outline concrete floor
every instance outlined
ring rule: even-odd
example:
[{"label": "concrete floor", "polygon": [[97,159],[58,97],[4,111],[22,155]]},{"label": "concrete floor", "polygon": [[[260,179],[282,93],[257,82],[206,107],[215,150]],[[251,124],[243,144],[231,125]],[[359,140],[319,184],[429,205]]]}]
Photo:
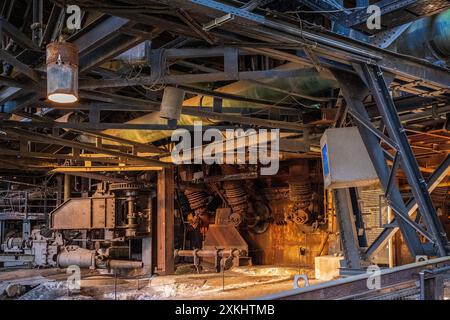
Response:
[{"label": "concrete floor", "polygon": [[[41,299],[83,299],[116,300],[169,299],[194,299],[198,300],[207,299],[249,299],[290,289],[293,287],[293,276],[299,272],[298,268],[288,267],[255,266],[234,268],[222,274],[212,273],[195,274],[189,273],[168,276],[138,277],[132,275],[128,276],[115,277],[104,270],[91,271],[87,270],[82,271],[81,289],[79,293],[71,292],[67,289],[67,275],[63,269],[40,269],[18,270],[0,273],[0,292],[4,290],[9,284],[18,284],[26,287],[27,292],[16,299],[30,300]],[[300,273],[307,274],[310,279],[313,275],[313,270],[301,269]],[[319,281],[311,280],[311,285]],[[6,298],[4,293],[2,298]]]}]

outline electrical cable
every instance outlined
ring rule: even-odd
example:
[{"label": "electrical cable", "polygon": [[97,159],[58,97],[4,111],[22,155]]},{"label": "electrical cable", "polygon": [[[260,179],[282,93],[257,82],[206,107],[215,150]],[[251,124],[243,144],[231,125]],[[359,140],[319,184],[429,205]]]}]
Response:
[{"label": "electrical cable", "polygon": [[337,13],[341,12],[359,10],[365,9],[368,7],[354,7],[352,8],[346,8],[331,10],[315,10],[311,11],[305,10],[301,10],[289,11],[283,12],[287,14],[307,13],[305,14],[330,13]]}]

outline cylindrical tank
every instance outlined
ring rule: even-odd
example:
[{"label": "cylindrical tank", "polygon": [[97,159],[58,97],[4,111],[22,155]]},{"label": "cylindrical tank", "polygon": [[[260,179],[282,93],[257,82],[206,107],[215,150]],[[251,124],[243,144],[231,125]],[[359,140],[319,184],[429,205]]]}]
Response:
[{"label": "cylindrical tank", "polygon": [[11,237],[6,240],[6,248],[10,250],[13,249],[22,249],[24,245],[24,241],[22,238],[18,237]]},{"label": "cylindrical tank", "polygon": [[181,115],[181,109],[184,101],[185,93],[183,90],[177,88],[171,87],[165,87],[160,109],[160,117],[165,119],[174,120],[179,120]]},{"label": "cylindrical tank", "polygon": [[76,45],[68,42],[54,42],[47,45],[47,92],[49,100],[59,103],[72,103],[78,100],[78,49]]},{"label": "cylindrical tank", "polygon": [[143,262],[141,261],[121,260],[108,260],[108,267],[111,269],[136,269],[143,268]]},{"label": "cylindrical tank", "polygon": [[450,10],[447,10],[436,15],[424,18],[417,21],[412,24],[399,39],[396,43],[397,52],[406,54],[421,58],[437,60],[448,60],[450,56]]},{"label": "cylindrical tank", "polygon": [[61,268],[65,268],[70,266],[75,265],[81,268],[95,268],[95,250],[90,250],[82,248],[75,246],[69,246],[71,247],[66,247],[58,254],[57,259],[57,265]]}]

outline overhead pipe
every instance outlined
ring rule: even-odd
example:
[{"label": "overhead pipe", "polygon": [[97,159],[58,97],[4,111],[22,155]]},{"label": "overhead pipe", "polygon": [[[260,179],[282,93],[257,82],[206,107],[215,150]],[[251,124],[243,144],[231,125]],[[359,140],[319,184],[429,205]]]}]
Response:
[{"label": "overhead pipe", "polygon": [[431,16],[415,21],[394,44],[397,52],[429,60],[449,62],[450,54],[450,9],[433,16]]},{"label": "overhead pipe", "polygon": [[[250,98],[273,101],[274,104],[278,103],[288,95],[288,93],[266,87],[264,84],[273,87],[281,88],[289,92],[313,96],[322,96],[329,93],[330,90],[338,87],[338,84],[332,76],[327,74],[320,74],[316,69],[307,67],[294,63],[288,63],[274,69],[279,70],[290,70],[301,69],[305,72],[300,77],[282,78],[271,78],[260,81],[262,84],[244,80],[235,82],[217,89],[217,92],[234,94]],[[171,136],[171,131],[141,130],[121,130],[111,129],[104,131],[104,133],[133,141],[137,141],[143,143],[148,143],[160,140]],[[214,97],[199,95],[183,101],[183,107],[204,107],[213,109]],[[160,117],[160,112],[153,112],[128,122],[130,124],[159,124],[163,125],[167,124],[167,120]],[[182,113],[177,122],[178,125],[194,125],[194,121],[202,121],[203,126],[214,125],[217,121],[183,114]],[[223,99],[222,104],[224,114],[227,108],[258,108],[258,103]]]},{"label": "overhead pipe", "polygon": [[[257,99],[269,100],[277,103],[289,94],[273,88],[282,88],[286,91],[295,94],[318,96],[325,94],[339,86],[336,80],[331,76],[325,73],[320,73],[314,69],[293,63],[288,63],[275,69],[286,70],[301,68],[305,71],[301,77],[265,79],[259,83],[244,80],[235,82],[217,89],[218,92],[229,93]],[[430,58],[434,60],[448,60],[450,53],[450,9],[437,15],[415,21],[393,45],[392,50],[396,50],[401,53],[423,58]],[[149,143],[171,136],[171,131],[129,130],[109,129],[105,133],[141,143]],[[199,95],[184,101],[183,106],[213,107],[214,97]],[[128,122],[132,124],[166,124],[166,120],[160,118],[159,112],[154,112]],[[255,103],[223,99],[222,107],[225,113],[227,108],[254,108],[259,106]],[[206,119],[182,114],[178,120],[178,125],[193,125],[195,121],[202,121],[204,126],[211,125],[216,122]]]}]

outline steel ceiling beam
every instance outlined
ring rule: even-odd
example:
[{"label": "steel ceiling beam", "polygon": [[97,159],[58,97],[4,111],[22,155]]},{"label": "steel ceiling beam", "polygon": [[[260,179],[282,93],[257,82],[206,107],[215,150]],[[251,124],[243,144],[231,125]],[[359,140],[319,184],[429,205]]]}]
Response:
[{"label": "steel ceiling beam", "polygon": [[[310,126],[294,123],[265,119],[256,118],[220,113],[209,111],[199,110],[195,108],[182,107],[182,114],[201,117],[220,121],[226,121],[248,125],[254,125],[269,128],[284,129],[288,130],[301,131]],[[159,103],[153,101],[142,99],[128,97],[101,92],[85,91],[80,92],[80,96],[89,99],[111,103],[116,103],[133,106],[146,106],[149,112],[155,111],[159,111],[160,108]]]},{"label": "steel ceiling beam", "polygon": [[316,11],[320,14],[328,18],[333,21],[338,22],[343,22],[347,20],[348,15],[345,11],[342,5],[335,1],[325,0],[296,0],[298,2],[305,5],[314,11]]},{"label": "steel ceiling beam", "polygon": [[97,153],[107,154],[124,159],[128,159],[149,165],[165,167],[170,166],[169,164],[156,160],[148,158],[139,157],[131,154],[124,153],[113,150],[102,148],[87,144],[42,134],[25,130],[9,128],[7,129],[1,129],[6,132],[8,136],[20,140],[25,139],[46,144],[55,144],[75,148],[80,150],[84,150]]},{"label": "steel ceiling beam", "polygon": [[[426,83],[446,89],[450,88],[450,78],[446,69],[416,58],[409,57],[375,47],[368,44],[324,31],[314,31],[299,29],[297,26],[276,20],[272,20],[260,15],[243,10],[217,1],[197,0],[158,0],[157,2],[173,7],[180,7],[212,17],[225,13],[231,13],[237,18],[219,28],[238,34],[249,36],[261,41],[291,43],[298,44],[300,49],[304,46],[310,47],[319,56],[334,61],[338,61],[351,64],[358,62],[365,63],[370,61],[377,64],[384,70],[409,81],[422,80]],[[240,27],[240,23],[246,23],[246,28]],[[328,63],[325,67],[337,67]]]},{"label": "steel ceiling beam", "polygon": [[27,65],[20,61],[15,57],[6,51],[7,50],[0,49],[0,60],[1,60],[13,66],[15,70],[25,75],[32,80],[37,83],[41,82],[40,81],[40,78],[37,72],[33,69]]},{"label": "steel ceiling beam", "polygon": [[130,20],[119,17],[112,16],[107,18],[100,18],[104,20],[97,23],[91,24],[69,38],[68,41],[76,44],[79,50],[80,56],[84,55],[98,48],[120,34],[120,29],[130,24]]},{"label": "steel ceiling beam", "polygon": [[41,51],[39,47],[28,37],[4,18],[0,16],[0,35],[2,32],[7,35],[12,39],[19,45],[24,48],[27,49],[34,51]]},{"label": "steel ceiling beam", "polygon": [[[195,126],[191,125],[182,125],[170,126],[166,124],[144,124],[117,123],[87,122],[74,123],[70,122],[50,122],[38,121],[24,122],[18,121],[4,120],[0,122],[0,127],[7,128],[42,128],[67,129],[85,131],[100,131],[112,129],[121,130],[147,130],[168,131],[172,131],[176,129],[185,129],[190,131],[194,131]],[[232,126],[209,126],[204,129],[212,128],[222,130],[233,128]]]},{"label": "steel ceiling beam", "polygon": [[[63,153],[53,153],[37,152],[18,150],[0,149],[0,155],[5,157],[5,159],[13,159],[18,157],[23,158],[35,159],[56,160],[62,160],[77,161],[84,162],[82,161],[97,162],[111,164],[118,164],[122,161],[118,158],[110,155],[104,154],[79,154],[69,153],[71,154]],[[28,143],[28,141],[20,140],[23,142]],[[59,164],[55,163],[56,167]]]},{"label": "steel ceiling beam", "polygon": [[105,172],[117,172],[140,171],[159,171],[164,170],[159,166],[141,166],[123,165],[125,166],[119,165],[121,166],[81,166],[77,167],[71,166],[61,166],[57,168],[51,170],[50,172],[55,173],[84,173]]},{"label": "steel ceiling beam", "polygon": [[86,172],[74,172],[66,171],[63,173],[73,176],[75,176],[90,179],[101,181],[105,181],[113,183],[129,183],[129,180],[124,179],[115,177],[112,177],[96,173]]},{"label": "steel ceiling beam", "polygon": [[[433,15],[443,11],[450,7],[450,1],[420,0],[382,0],[372,4],[379,7],[381,11],[381,24],[384,29],[395,27],[424,17],[429,15]],[[360,29],[362,31],[369,33],[376,33],[381,31],[377,29],[369,30],[366,26],[366,22],[373,13],[371,13],[365,8],[351,12],[346,18],[344,23],[347,27]]]},{"label": "steel ceiling beam", "polygon": [[[127,145],[133,148],[137,151],[145,151],[154,153],[158,154],[165,153],[164,150],[152,145],[137,142],[114,136],[109,135],[105,133],[95,131],[87,130],[88,129],[82,130],[78,130],[72,129],[75,133],[83,134],[104,140],[116,142],[123,145]],[[15,112],[15,114],[28,119],[36,121],[45,122],[52,124],[58,123],[58,122],[46,117],[31,114],[23,112]],[[0,125],[1,128],[1,122]]]},{"label": "steel ceiling beam", "polygon": [[259,80],[278,77],[285,78],[291,78],[300,76],[305,73],[303,69],[298,69],[296,70],[274,70],[252,71],[246,71],[238,72],[235,74],[230,74],[226,72],[190,74],[165,75],[159,78],[156,78],[152,76],[144,76],[134,79],[110,79],[88,80],[80,81],[80,89],[91,90],[103,88],[116,88],[132,86],[162,84],[192,84],[206,82],[228,81],[251,80]]}]

